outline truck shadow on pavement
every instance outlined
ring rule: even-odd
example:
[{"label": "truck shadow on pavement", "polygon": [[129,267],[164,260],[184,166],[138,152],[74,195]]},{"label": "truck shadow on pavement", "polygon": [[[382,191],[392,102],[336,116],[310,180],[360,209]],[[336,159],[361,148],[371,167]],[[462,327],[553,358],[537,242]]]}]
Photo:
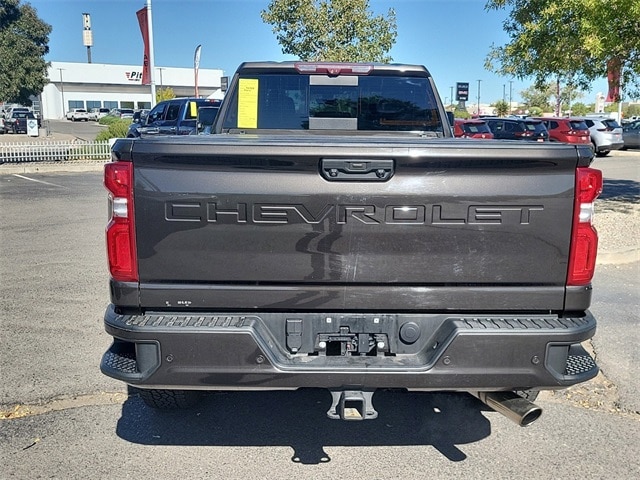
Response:
[{"label": "truck shadow on pavement", "polygon": [[604,179],[603,191],[598,198],[603,200],[638,203],[640,202],[640,183],[632,180],[610,179]]},{"label": "truck shadow on pavement", "polygon": [[148,407],[134,394],[124,404],[116,433],[121,438],[132,443],[148,445],[211,446],[288,446],[294,450],[293,462],[304,464],[315,464],[331,462],[324,446],[410,446],[431,445],[452,462],[464,461],[468,457],[456,446],[482,440],[491,434],[491,424],[481,412],[490,410],[472,396],[464,393],[424,393],[378,390],[373,397],[373,405],[380,414],[376,420],[356,421],[329,420],[325,414],[332,402],[328,391],[320,389],[302,389],[295,391],[265,392],[225,392],[208,394],[202,403],[193,409],[180,411],[158,411]]}]

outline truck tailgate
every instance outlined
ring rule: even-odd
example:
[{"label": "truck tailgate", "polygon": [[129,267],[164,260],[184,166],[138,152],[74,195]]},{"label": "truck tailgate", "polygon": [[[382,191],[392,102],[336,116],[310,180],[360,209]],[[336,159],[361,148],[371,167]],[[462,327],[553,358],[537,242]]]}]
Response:
[{"label": "truck tailgate", "polygon": [[135,184],[135,218],[137,241],[141,306],[151,308],[179,306],[197,309],[376,310],[436,310],[497,308],[505,310],[558,310],[563,309],[574,201],[575,167],[585,160],[585,151],[567,145],[496,141],[427,140],[407,137],[326,137],[319,135],[291,136],[217,135],[181,138],[136,140],[131,145]]}]

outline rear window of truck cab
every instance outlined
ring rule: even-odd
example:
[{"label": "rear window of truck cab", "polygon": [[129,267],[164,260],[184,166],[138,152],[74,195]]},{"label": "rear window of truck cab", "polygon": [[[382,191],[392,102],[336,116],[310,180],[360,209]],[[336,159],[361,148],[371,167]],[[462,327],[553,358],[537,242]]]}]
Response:
[{"label": "rear window of truck cab", "polygon": [[238,79],[238,84],[233,93],[223,126],[223,130],[250,129],[396,131],[424,131],[442,133],[443,127],[429,78],[393,76],[360,76],[352,75],[331,77],[327,76],[283,73],[258,75]]}]

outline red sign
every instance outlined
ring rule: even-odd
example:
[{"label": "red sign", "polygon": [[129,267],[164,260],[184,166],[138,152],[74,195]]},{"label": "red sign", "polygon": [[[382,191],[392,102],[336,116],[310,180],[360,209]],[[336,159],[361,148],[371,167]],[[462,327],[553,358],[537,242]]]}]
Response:
[{"label": "red sign", "polygon": [[142,35],[144,46],[143,68],[142,77],[142,85],[149,85],[151,82],[150,68],[149,53],[149,34],[148,26],[147,11],[146,6],[136,12],[140,28]]}]

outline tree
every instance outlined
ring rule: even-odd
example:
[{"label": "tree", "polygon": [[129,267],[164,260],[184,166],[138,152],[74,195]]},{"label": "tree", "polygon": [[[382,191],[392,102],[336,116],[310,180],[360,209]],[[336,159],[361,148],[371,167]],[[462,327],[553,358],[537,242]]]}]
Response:
[{"label": "tree", "polygon": [[44,59],[49,50],[48,43],[51,26],[39,19],[35,10],[28,4],[20,5],[20,0],[0,0],[0,100],[27,105],[31,105],[30,96],[39,95],[48,82],[47,69],[49,65]]},{"label": "tree", "polygon": [[496,113],[499,117],[503,117],[509,114],[510,112],[509,113],[510,108],[509,103],[503,100],[499,100],[494,105]]},{"label": "tree", "polygon": [[581,102],[578,102],[571,105],[571,114],[575,116],[583,116],[590,112],[594,111],[594,106],[585,105],[585,104]]},{"label": "tree", "polygon": [[158,103],[165,100],[170,100],[174,98],[175,98],[175,94],[174,90],[170,87],[160,87],[156,92],[156,103]]},{"label": "tree", "polygon": [[389,62],[393,59],[388,54],[394,43],[397,36],[395,10],[389,9],[386,18],[381,15],[373,16],[369,9],[369,0],[271,0],[266,10],[261,11],[261,17],[264,22],[271,25],[284,54],[291,54],[305,61],[343,61],[348,62],[369,61]]},{"label": "tree", "polygon": [[640,2],[636,0],[565,0],[561,2],[554,0],[488,0],[485,7],[488,11],[511,7],[509,15],[503,26],[510,39],[509,43],[500,47],[493,45],[485,61],[486,68],[505,76],[514,76],[520,79],[532,76],[539,86],[550,79],[563,78],[585,90],[595,79],[606,78],[613,65],[620,65],[620,80],[626,93],[632,97],[640,92]]},{"label": "tree", "polygon": [[536,107],[540,109],[544,112],[551,112],[553,109],[550,102],[550,98],[554,95],[555,86],[551,83],[547,83],[547,84],[540,86],[534,84],[528,88],[520,92],[524,104],[530,109]]}]

